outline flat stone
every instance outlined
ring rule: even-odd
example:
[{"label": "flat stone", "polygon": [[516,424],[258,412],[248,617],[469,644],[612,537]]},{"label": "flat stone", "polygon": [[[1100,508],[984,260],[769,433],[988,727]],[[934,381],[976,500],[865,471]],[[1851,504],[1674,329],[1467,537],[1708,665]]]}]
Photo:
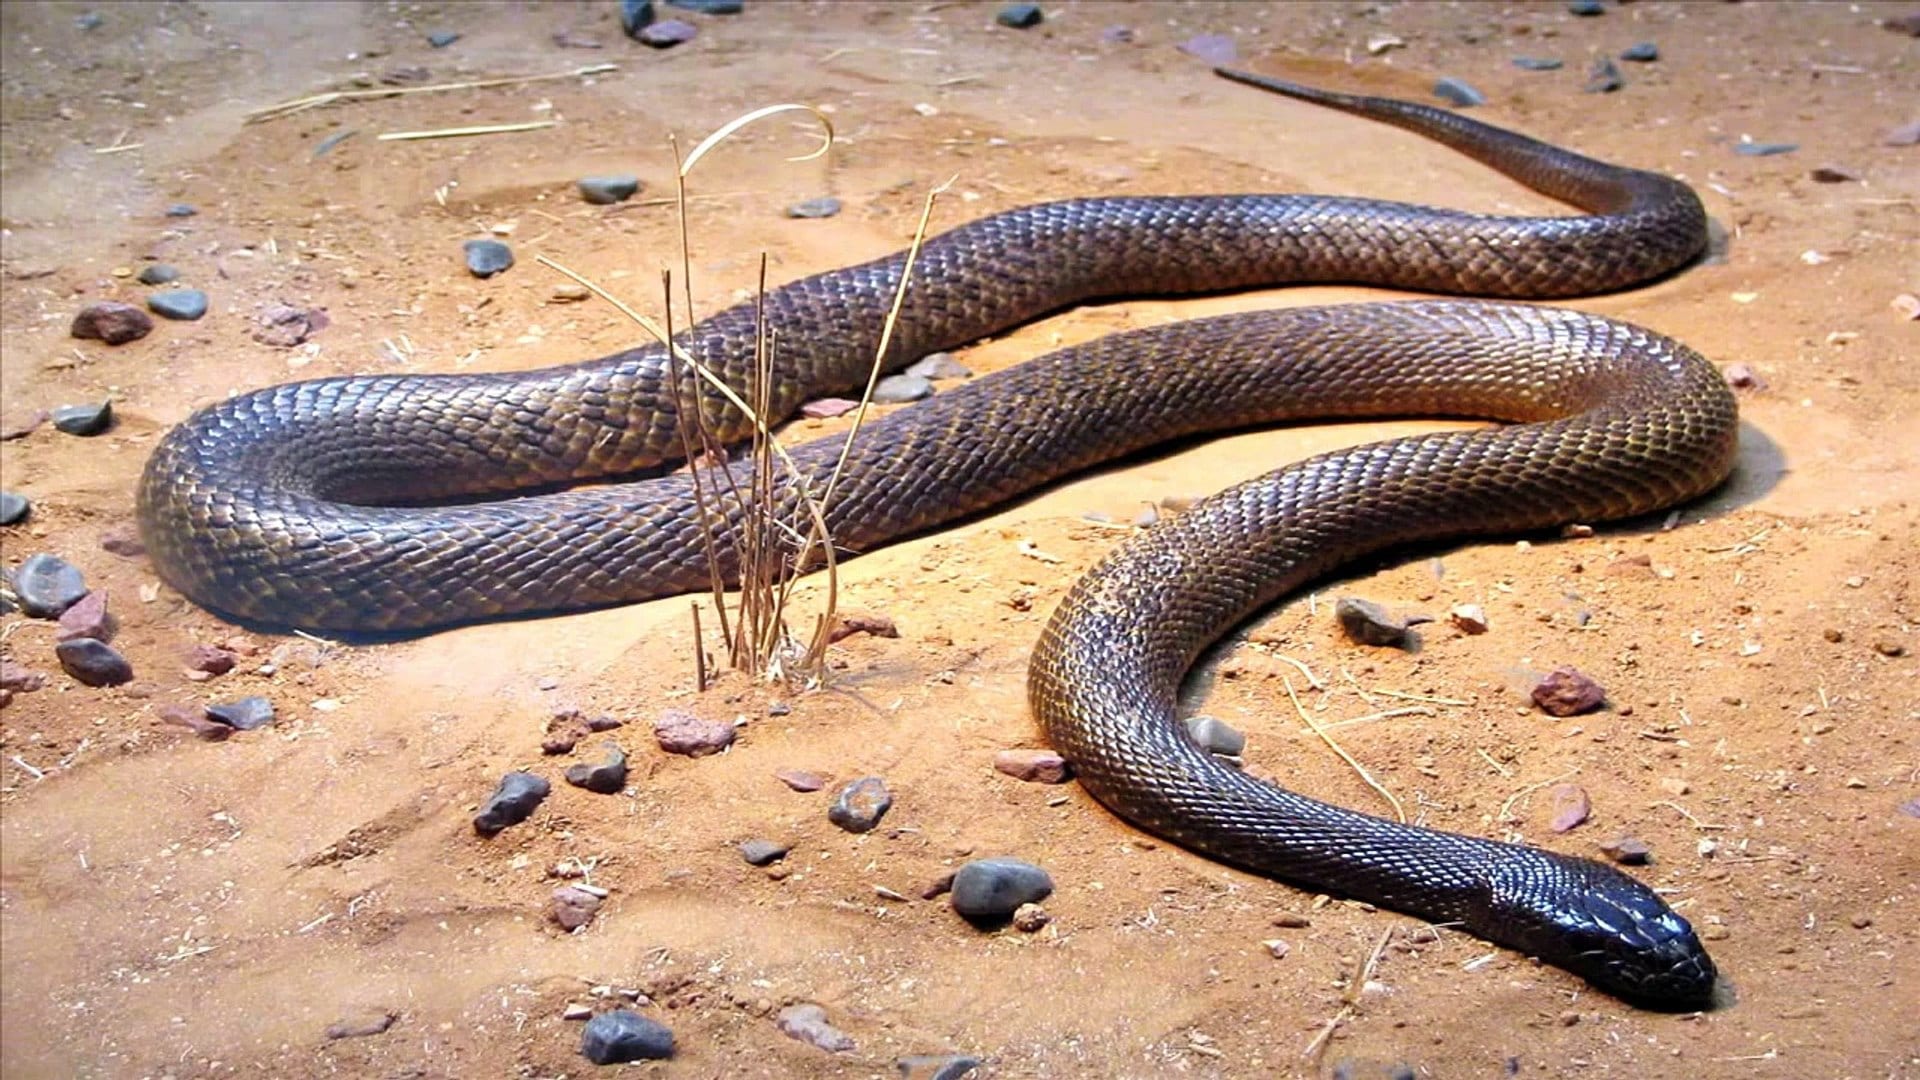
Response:
[{"label": "flat stone", "polygon": [[204,291],[195,289],[173,289],[150,294],[147,299],[148,307],[156,314],[175,321],[193,321],[202,318],[209,308],[209,297]]},{"label": "flat stone", "polygon": [[473,276],[484,279],[505,271],[514,265],[514,255],[506,244],[490,239],[477,239],[464,242],[463,249],[466,266]]},{"label": "flat stone", "polygon": [[1659,57],[1659,51],[1657,45],[1652,42],[1641,42],[1633,45],[1620,53],[1620,59],[1631,62],[1647,63],[1657,61]]},{"label": "flat stone", "polygon": [[663,751],[693,757],[699,757],[718,753],[731,745],[736,736],[736,728],[731,723],[706,719],[685,710],[668,708],[662,712],[654,727],[655,738]]},{"label": "flat stone", "polygon": [[680,19],[670,19],[651,24],[640,30],[636,37],[641,43],[657,49],[670,48],[693,40],[697,35],[697,27]]},{"label": "flat stone", "polygon": [[1064,783],[1070,777],[1071,771],[1066,759],[1054,751],[1042,749],[1007,749],[996,752],[993,763],[996,770],[1023,781],[1050,784]]},{"label": "flat stone", "polygon": [[272,723],[275,715],[271,700],[261,696],[248,696],[231,702],[208,705],[205,711],[211,719],[242,731],[254,730]]},{"label": "flat stone", "polygon": [[816,771],[796,769],[782,769],[775,772],[775,777],[794,791],[806,793],[820,791],[830,779],[825,775]]},{"label": "flat stone", "polygon": [[900,1073],[901,1080],[959,1080],[982,1064],[980,1059],[965,1054],[916,1054],[896,1059],[895,1064]]},{"label": "flat stone", "polygon": [[825,1009],[818,1005],[810,1003],[798,1003],[784,1008],[779,1012],[776,1022],[779,1030],[790,1037],[830,1052],[845,1052],[855,1049],[855,1040],[827,1022]]},{"label": "flat stone", "polygon": [[139,283],[151,286],[173,283],[181,276],[179,270],[171,265],[159,263],[154,263],[148,265],[141,270],[136,279]]},{"label": "flat stone", "polygon": [[1214,754],[1235,757],[1241,756],[1244,752],[1247,740],[1245,735],[1224,722],[1212,716],[1200,715],[1186,719],[1185,724],[1191,737],[1200,748]]},{"label": "flat stone", "polygon": [[186,665],[189,670],[215,676],[226,674],[236,666],[238,659],[237,654],[227,649],[212,645],[196,644],[187,653]]},{"label": "flat stone", "polygon": [[820,419],[834,418],[851,412],[859,408],[859,402],[851,399],[828,397],[807,402],[800,407],[802,415],[809,418]]},{"label": "flat stone", "polygon": [[598,1066],[645,1060],[670,1058],[675,1050],[673,1033],[664,1025],[626,1009],[617,1009],[594,1017],[586,1023],[582,1033],[581,1054]]},{"label": "flat stone", "polygon": [[839,199],[829,196],[821,196],[789,205],[785,212],[787,217],[799,219],[820,219],[833,217],[841,211],[843,205]]},{"label": "flat stone", "polygon": [[584,926],[592,920],[603,902],[599,895],[573,885],[566,885],[555,889],[552,893],[548,916],[558,925],[569,932]]},{"label": "flat stone", "polygon": [[931,395],[935,389],[930,380],[919,376],[903,374],[896,374],[881,378],[876,385],[872,397],[873,402],[881,404],[895,404],[921,400]]},{"label": "flat stone", "polygon": [[1583,89],[1588,93],[1610,93],[1620,90],[1625,84],[1625,79],[1623,74],[1610,58],[1600,57],[1595,59],[1590,67],[1588,80]]},{"label": "flat stone", "polygon": [[1414,623],[1410,620],[1393,616],[1381,605],[1361,598],[1343,597],[1336,601],[1335,617],[1344,632],[1350,639],[1363,644],[1385,647],[1405,646],[1409,640],[1409,629]]},{"label": "flat stone", "polygon": [[1795,143],[1758,142],[1739,142],[1734,145],[1734,152],[1739,155],[1756,157],[1782,155],[1796,151],[1800,146]]},{"label": "flat stone", "polygon": [[1546,713],[1558,717],[1567,717],[1587,713],[1599,708],[1605,702],[1605,691],[1598,683],[1571,666],[1562,666],[1553,670],[1532,689],[1531,697],[1536,706]]},{"label": "flat stone", "polygon": [[1433,87],[1433,95],[1454,106],[1464,108],[1484,105],[1488,99],[1478,89],[1463,80],[1452,77],[1438,79]]},{"label": "flat stone", "polygon": [[118,345],[142,338],[152,331],[155,325],[151,317],[133,305],[111,301],[90,304],[77,313],[70,327],[71,336],[81,339],[98,339],[109,345]]},{"label": "flat stone", "polygon": [[109,430],[114,422],[111,401],[104,401],[96,404],[82,404],[59,406],[52,411],[51,418],[55,428],[64,433],[81,437],[91,437]]},{"label": "flat stone", "polygon": [[1037,903],[1053,893],[1054,883],[1045,870],[1035,865],[1013,858],[989,858],[970,862],[961,867],[953,879],[950,903],[957,913],[972,922],[986,924],[1001,922],[1011,918],[1022,904]]},{"label": "flat stone", "polygon": [[27,667],[11,660],[0,660],[0,690],[18,693],[33,692],[43,688],[46,682],[46,674]]},{"label": "flat stone", "polygon": [[344,1018],[333,1023],[325,1030],[325,1037],[330,1040],[365,1037],[381,1034],[390,1029],[398,1017],[394,1011],[381,1009]]},{"label": "flat stone", "polygon": [[576,186],[585,202],[596,205],[609,205],[627,201],[640,190],[641,182],[637,176],[626,174],[584,177],[576,181]]},{"label": "flat stone", "polygon": [[129,662],[120,653],[104,642],[89,637],[59,642],[55,648],[56,655],[63,669],[77,681],[92,687],[103,687],[123,684],[132,680],[133,671]]},{"label": "flat stone", "polygon": [[739,14],[744,11],[744,0],[665,0],[668,6],[707,15],[730,15]]},{"label": "flat stone", "polygon": [[10,491],[0,491],[0,525],[13,525],[26,520],[31,512],[31,502],[26,496]]},{"label": "flat stone", "polygon": [[1512,66],[1529,71],[1552,71],[1561,69],[1564,65],[1563,61],[1554,58],[1524,57],[1512,58]]},{"label": "flat stone", "polygon": [[1471,636],[1486,633],[1490,627],[1484,610],[1479,604],[1456,604],[1449,610],[1449,620],[1454,627],[1462,633]]},{"label": "flat stone", "polygon": [[1564,783],[1555,785],[1548,791],[1548,800],[1551,808],[1549,826],[1555,833],[1564,833],[1585,822],[1591,814],[1591,803],[1587,792],[1578,785]]},{"label": "flat stone", "polygon": [[1038,3],[1014,3],[1001,8],[995,18],[996,23],[1002,26],[1017,29],[1027,29],[1040,24],[1044,19],[1044,12]]},{"label": "flat stone", "polygon": [[107,593],[95,590],[91,591],[60,614],[56,642],[91,637],[106,643],[111,641],[117,629],[117,622],[108,609]]},{"label": "flat stone", "polygon": [[762,839],[752,839],[739,844],[738,849],[746,862],[757,867],[767,866],[785,857],[791,849],[789,845]]},{"label": "flat stone", "polygon": [[206,718],[203,709],[176,705],[166,705],[158,708],[157,715],[163,722],[188,728],[201,738],[210,741],[225,741],[234,733],[234,728]]},{"label": "flat stone", "polygon": [[87,595],[89,590],[80,570],[56,556],[42,553],[28,557],[12,574],[13,589],[25,614],[37,618],[56,618]]},{"label": "flat stone", "polygon": [[1614,862],[1626,865],[1643,865],[1649,862],[1651,857],[1651,847],[1645,842],[1635,837],[1621,837],[1601,842],[1597,845],[1600,851]]},{"label": "flat stone", "polygon": [[1238,58],[1237,43],[1232,36],[1218,34],[1200,34],[1183,41],[1178,47],[1183,52],[1209,64],[1220,65],[1232,63]]},{"label": "flat stone", "polygon": [[176,203],[168,206],[164,212],[165,216],[172,218],[183,218],[196,216],[198,211],[193,205],[185,203]]},{"label": "flat stone", "polygon": [[865,833],[875,828],[892,803],[892,797],[881,777],[869,776],[847,783],[828,812],[829,821],[850,833]]},{"label": "flat stone", "polygon": [[957,361],[947,352],[937,352],[928,355],[904,369],[902,373],[936,381],[944,381],[972,377],[973,371]]},{"label": "flat stone", "polygon": [[439,49],[447,47],[456,42],[462,37],[461,33],[450,31],[437,31],[427,34],[427,41],[432,48]]},{"label": "flat stone", "polygon": [[1576,16],[1589,17],[1599,16],[1605,14],[1605,7],[1601,0],[1572,0],[1567,5],[1567,10]]},{"label": "flat stone", "polygon": [[597,764],[584,762],[569,766],[564,773],[564,777],[569,784],[599,794],[618,794],[625,786],[628,774],[627,755],[617,746],[609,745],[603,761]]},{"label": "flat stone", "polygon": [[474,830],[482,835],[491,836],[511,826],[527,820],[552,790],[548,781],[531,773],[516,771],[504,775],[497,788],[473,819]]}]

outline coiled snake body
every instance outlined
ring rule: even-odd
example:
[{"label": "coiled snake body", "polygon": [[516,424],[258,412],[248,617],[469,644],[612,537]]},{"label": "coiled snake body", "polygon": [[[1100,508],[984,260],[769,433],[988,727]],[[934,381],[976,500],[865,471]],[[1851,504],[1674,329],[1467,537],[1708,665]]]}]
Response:
[{"label": "coiled snake body", "polygon": [[[1613,320],[1516,304],[1435,300],[1232,315],[1114,335],[975,382],[869,425],[856,445],[827,521],[838,544],[858,551],[992,505],[1068,472],[1182,435],[1291,418],[1424,414],[1491,418],[1510,426],[1408,439],[1323,455],[1222,493],[1121,545],[1073,589],[1051,619],[1032,658],[1028,696],[1037,719],[1095,798],[1142,827],[1243,867],[1449,923],[1549,960],[1633,1001],[1681,1008],[1707,1000],[1716,971],[1686,922],[1637,880],[1595,862],[1389,822],[1307,799],[1224,766],[1192,743],[1174,713],[1177,688],[1200,651],[1257,608],[1359,554],[1416,540],[1531,529],[1645,513],[1709,491],[1730,471],[1737,423],[1731,395],[1710,364],[1680,344]],[[584,364],[516,374],[346,377],[268,388],[209,406],[169,433],[149,461],[138,496],[140,523],[158,571],[194,601],[245,619],[324,630],[393,630],[642,599],[707,587],[708,567],[685,475],[473,502],[474,495],[628,474],[679,454],[677,400],[699,400],[723,438],[743,436],[746,422],[691,383],[677,393],[663,352],[646,347]],[[1437,109],[1232,76],[1421,132],[1590,213],[1560,218],[1509,218],[1350,198],[1286,195],[1087,199],[1025,207],[968,224],[929,242],[916,269],[890,360],[899,364],[1094,296],[1208,291],[1293,281],[1365,282],[1445,292],[1535,298],[1617,289],[1675,270],[1704,247],[1704,213],[1690,189],[1662,176],[1608,165]],[[848,388],[863,379],[904,262],[900,255],[790,283],[766,296],[766,315],[781,344],[771,411],[786,416],[807,396]],[[753,363],[752,305],[708,319],[685,345],[738,387]],[[824,475],[839,450],[831,439],[793,452],[801,470]]]}]

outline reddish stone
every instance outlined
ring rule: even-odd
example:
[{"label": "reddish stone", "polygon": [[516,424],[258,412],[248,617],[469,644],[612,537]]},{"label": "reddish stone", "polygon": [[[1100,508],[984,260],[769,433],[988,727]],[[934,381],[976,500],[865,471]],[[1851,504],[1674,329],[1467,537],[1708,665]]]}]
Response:
[{"label": "reddish stone", "polygon": [[109,345],[118,345],[142,338],[152,331],[155,321],[139,308],[124,303],[105,301],[90,305],[76,314],[69,330],[74,338],[102,340]]}]

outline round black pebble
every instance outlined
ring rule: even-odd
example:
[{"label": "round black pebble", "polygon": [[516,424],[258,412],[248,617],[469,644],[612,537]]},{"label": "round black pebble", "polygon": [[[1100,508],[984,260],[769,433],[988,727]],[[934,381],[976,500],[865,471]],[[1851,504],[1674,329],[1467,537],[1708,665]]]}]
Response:
[{"label": "round black pebble", "polygon": [[966,863],[954,876],[950,900],[955,911],[970,921],[981,923],[999,922],[1010,918],[1023,903],[1036,903],[1050,895],[1054,887],[1053,881],[1044,869],[1024,861],[1008,858],[989,858]]},{"label": "round black pebble", "polygon": [[0,491],[0,525],[12,525],[25,520],[31,513],[31,503],[27,497],[11,491]]},{"label": "round black pebble", "polygon": [[544,778],[525,772],[512,772],[504,775],[497,789],[472,820],[476,832],[490,836],[528,819],[541,802],[550,794],[551,786]]},{"label": "round black pebble", "polygon": [[674,1051],[674,1037],[670,1030],[657,1022],[625,1009],[619,1009],[596,1016],[587,1022],[582,1034],[581,1054],[597,1066],[671,1057]]},{"label": "round black pebble", "polygon": [[195,289],[175,289],[150,294],[147,301],[150,310],[165,318],[181,321],[193,321],[205,316],[210,302],[206,293]]},{"label": "round black pebble", "polygon": [[51,419],[56,429],[64,433],[83,437],[97,435],[109,429],[112,423],[112,409],[110,401],[96,404],[68,405],[52,410]]},{"label": "round black pebble", "polygon": [[466,240],[463,249],[467,268],[475,277],[488,278],[508,269],[514,265],[514,255],[506,244],[489,239]]},{"label": "round black pebble", "polygon": [[55,618],[87,595],[89,589],[80,570],[57,556],[42,553],[29,557],[12,573],[13,590],[25,612],[30,616],[42,618]]},{"label": "round black pebble", "polygon": [[575,183],[582,197],[588,204],[607,205],[624,202],[638,192],[640,185],[639,177],[630,175],[583,177]]},{"label": "round black pebble", "polygon": [[132,680],[133,671],[129,662],[119,652],[100,640],[92,638],[78,638],[58,643],[55,648],[56,656],[63,669],[76,680],[88,686],[103,687],[122,684]]},{"label": "round black pebble", "polygon": [[205,710],[210,718],[241,731],[253,730],[271,724],[275,715],[271,700],[260,696],[249,696],[232,702],[210,705]]},{"label": "round black pebble", "polygon": [[154,263],[143,268],[136,279],[142,284],[151,285],[168,284],[178,279],[179,275],[178,269],[168,264]]},{"label": "round black pebble", "polygon": [[995,21],[1002,26],[1018,29],[1027,29],[1040,24],[1045,17],[1039,3],[1018,3],[1005,6],[997,13]]}]

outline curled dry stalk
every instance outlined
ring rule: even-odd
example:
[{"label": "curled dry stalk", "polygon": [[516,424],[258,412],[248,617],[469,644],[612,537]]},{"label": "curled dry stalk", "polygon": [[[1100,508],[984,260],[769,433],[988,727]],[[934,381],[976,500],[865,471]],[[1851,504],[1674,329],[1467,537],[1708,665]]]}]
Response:
[{"label": "curled dry stalk", "polygon": [[[543,256],[538,261],[562,272],[606,300],[664,344],[678,400],[682,443],[691,476],[720,631],[734,667],[771,680],[817,684],[826,676],[825,654],[837,609],[838,584],[836,551],[827,523],[827,510],[870,406],[938,196],[950,188],[951,180],[928,192],[854,418],[833,469],[819,495],[814,492],[814,479],[801,471],[768,424],[779,341],[766,321],[766,257],[762,256],[758,289],[754,360],[748,386],[736,389],[683,348],[674,335],[672,273],[663,273],[665,327],[621,303],[596,284]],[[677,143],[669,140],[676,157],[676,208],[679,220],[682,299],[690,323],[693,312],[687,179],[694,165],[720,143],[751,122],[786,111],[807,111],[824,126],[822,146],[789,161],[805,161],[823,154],[834,141],[829,118],[806,106],[788,103],[755,110],[723,125],[680,160]],[[683,376],[689,369],[751,424],[744,482],[732,467],[695,382]],[[823,609],[803,650],[787,628],[786,609],[800,574],[818,565],[827,573]],[[739,595],[737,610],[728,612],[722,543],[730,544]]]}]

